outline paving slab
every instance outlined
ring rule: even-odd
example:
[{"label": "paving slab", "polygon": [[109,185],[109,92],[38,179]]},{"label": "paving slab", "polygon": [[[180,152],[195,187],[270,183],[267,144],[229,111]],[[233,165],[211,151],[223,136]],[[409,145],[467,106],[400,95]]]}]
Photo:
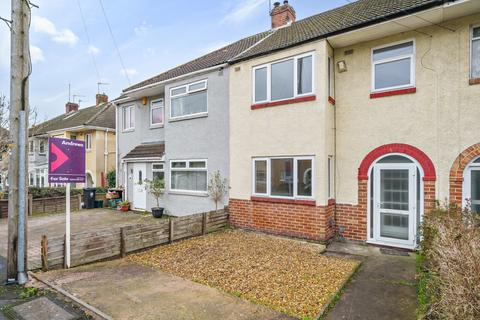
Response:
[{"label": "paving slab", "polygon": [[122,260],[117,260],[84,266],[68,270],[62,270],[38,273],[38,277],[57,286],[98,309],[115,319],[202,320],[218,319],[231,320],[286,320],[291,318],[263,306],[257,305],[225,293],[213,288],[203,285],[135,263]]},{"label": "paving slab", "polygon": [[13,307],[14,312],[24,319],[33,320],[71,320],[76,318],[76,316],[65,310],[52,301],[46,297],[41,297],[30,301]]},{"label": "paving slab", "polygon": [[415,285],[415,254],[411,252],[408,256],[400,255],[384,254],[376,247],[347,243],[334,243],[327,248],[327,254],[334,255],[346,255],[350,257],[357,257],[363,261],[362,265],[356,275],[347,286],[342,296],[332,311],[328,314],[326,319],[331,320],[347,319],[352,320],[401,320],[416,319],[417,297]]}]

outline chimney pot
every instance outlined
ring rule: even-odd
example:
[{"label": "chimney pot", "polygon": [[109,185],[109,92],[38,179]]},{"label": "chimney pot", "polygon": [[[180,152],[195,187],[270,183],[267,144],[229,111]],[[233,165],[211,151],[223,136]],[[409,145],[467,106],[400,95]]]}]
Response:
[{"label": "chimney pot", "polygon": [[96,104],[97,106],[103,103],[107,103],[108,101],[108,97],[107,95],[103,93],[103,94],[98,93],[97,95],[96,93]]},{"label": "chimney pot", "polygon": [[271,14],[271,21],[273,29],[277,28],[282,27],[296,21],[296,13],[293,7],[290,5],[288,0],[284,0],[283,5],[280,5],[280,2],[275,2],[274,7],[271,11],[270,16]]},{"label": "chimney pot", "polygon": [[67,102],[65,106],[66,111],[66,115],[67,114],[73,111],[78,111],[79,107],[79,104],[70,102]]}]

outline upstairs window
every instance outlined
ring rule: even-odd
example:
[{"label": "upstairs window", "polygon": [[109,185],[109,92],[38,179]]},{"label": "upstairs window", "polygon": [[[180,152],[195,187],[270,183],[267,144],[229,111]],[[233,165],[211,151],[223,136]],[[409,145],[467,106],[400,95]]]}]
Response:
[{"label": "upstairs window", "polygon": [[471,59],[471,78],[480,78],[480,26],[479,26],[472,28]]},{"label": "upstairs window", "polygon": [[372,91],[381,91],[411,87],[415,86],[415,53],[414,55],[415,48],[414,41],[410,41],[403,43],[394,45],[373,50],[372,57],[373,64],[372,71]]},{"label": "upstairs window", "polygon": [[285,100],[313,94],[314,90],[313,85],[313,68],[314,62],[313,53],[310,53],[268,64],[253,68],[253,97],[254,103],[261,103]]},{"label": "upstairs window", "polygon": [[85,137],[85,146],[86,150],[91,150],[92,148],[92,134],[86,134]]},{"label": "upstairs window", "polygon": [[200,81],[170,89],[171,104],[170,109],[170,118],[174,119],[191,116],[205,115],[208,111],[207,94],[207,80]]},{"label": "upstairs window", "polygon": [[133,130],[135,125],[134,126],[135,121],[134,106],[128,106],[123,108],[123,128],[125,131],[132,130]]},{"label": "upstairs window", "polygon": [[39,154],[44,155],[46,154],[45,141],[43,141],[43,140],[39,142]]},{"label": "upstairs window", "polygon": [[164,124],[164,103],[163,99],[159,99],[161,100],[152,101],[150,107],[150,124],[152,127],[156,126],[160,126]]},{"label": "upstairs window", "polygon": [[280,158],[258,158],[253,160],[253,177],[254,181],[253,186],[253,194],[257,196],[261,196],[283,198],[313,198],[313,157],[284,157]]},{"label": "upstairs window", "polygon": [[29,142],[29,153],[32,154],[34,153],[34,149],[35,145],[34,140],[33,140]]},{"label": "upstairs window", "polygon": [[328,91],[329,97],[334,98],[335,98],[334,76],[334,61],[332,57],[328,57]]}]

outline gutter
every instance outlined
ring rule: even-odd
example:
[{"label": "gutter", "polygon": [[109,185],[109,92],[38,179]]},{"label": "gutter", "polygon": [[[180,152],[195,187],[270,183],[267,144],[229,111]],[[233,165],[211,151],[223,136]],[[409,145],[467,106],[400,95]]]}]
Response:
[{"label": "gutter", "polygon": [[68,128],[65,128],[47,132],[48,135],[57,133],[59,132],[79,130],[100,130],[98,131],[112,130],[112,128],[103,127],[95,126],[83,126],[84,125],[80,126]]},{"label": "gutter", "polygon": [[295,47],[308,43],[324,39],[337,35],[360,29],[378,24],[378,23],[392,20],[414,14],[415,13],[457,1],[458,0],[436,0],[436,1],[420,6],[408,9],[403,10],[394,14],[389,15],[381,17],[342,29],[327,33],[314,37],[279,48],[273,49],[266,52],[259,53],[234,60],[228,61],[229,65],[233,65],[238,63],[256,58],[262,56],[268,55],[276,52]]}]

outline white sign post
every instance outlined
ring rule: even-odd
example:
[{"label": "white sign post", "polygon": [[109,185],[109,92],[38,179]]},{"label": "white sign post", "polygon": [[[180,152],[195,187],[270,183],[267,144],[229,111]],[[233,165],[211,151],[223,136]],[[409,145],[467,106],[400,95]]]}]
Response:
[{"label": "white sign post", "polygon": [[66,183],[66,224],[65,243],[66,267],[70,269],[70,232],[71,234],[70,225],[70,219],[71,221],[70,214],[71,209],[70,204],[70,183]]}]

